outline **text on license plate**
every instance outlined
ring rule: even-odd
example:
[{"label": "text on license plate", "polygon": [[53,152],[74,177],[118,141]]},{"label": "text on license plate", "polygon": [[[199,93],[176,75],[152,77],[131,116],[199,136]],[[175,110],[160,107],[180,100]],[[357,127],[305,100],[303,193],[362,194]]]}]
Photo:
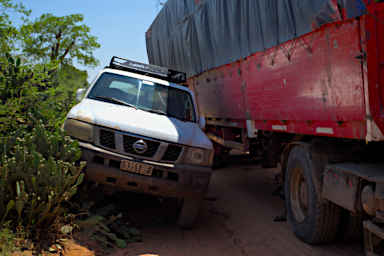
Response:
[{"label": "text on license plate", "polygon": [[153,171],[154,167],[150,165],[139,163],[127,160],[122,160],[120,166],[120,168],[121,170],[129,172],[143,175],[147,176],[151,176]]}]

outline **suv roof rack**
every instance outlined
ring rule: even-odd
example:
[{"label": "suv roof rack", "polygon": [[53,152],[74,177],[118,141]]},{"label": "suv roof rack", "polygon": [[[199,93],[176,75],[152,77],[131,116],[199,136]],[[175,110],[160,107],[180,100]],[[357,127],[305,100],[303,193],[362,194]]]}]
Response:
[{"label": "suv roof rack", "polygon": [[120,57],[114,56],[111,60],[109,68],[115,69],[132,72],[150,76],[156,78],[162,79],[171,82],[181,84],[186,82],[186,73],[177,71],[163,67],[149,64],[146,64],[126,59]]}]

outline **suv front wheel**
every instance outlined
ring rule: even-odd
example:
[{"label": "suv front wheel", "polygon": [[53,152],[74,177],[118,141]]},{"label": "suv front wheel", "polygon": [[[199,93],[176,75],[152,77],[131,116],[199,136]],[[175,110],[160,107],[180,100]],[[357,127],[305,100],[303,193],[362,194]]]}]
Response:
[{"label": "suv front wheel", "polygon": [[181,228],[188,229],[192,228],[194,225],[196,221],[199,214],[204,195],[203,193],[193,196],[185,197],[183,200],[181,210],[178,219],[178,224]]}]

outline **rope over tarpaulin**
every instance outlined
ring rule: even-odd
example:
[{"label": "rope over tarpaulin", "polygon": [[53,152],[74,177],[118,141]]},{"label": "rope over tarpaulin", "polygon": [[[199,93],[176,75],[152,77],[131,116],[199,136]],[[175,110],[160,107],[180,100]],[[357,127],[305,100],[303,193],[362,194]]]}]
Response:
[{"label": "rope over tarpaulin", "polygon": [[148,57],[151,64],[163,66],[186,72],[189,77],[213,68],[239,60],[257,52],[263,51],[312,31],[325,24],[341,20],[345,16],[351,18],[359,16],[365,13],[366,8],[364,0],[232,0],[168,0],[147,32],[146,36]]}]

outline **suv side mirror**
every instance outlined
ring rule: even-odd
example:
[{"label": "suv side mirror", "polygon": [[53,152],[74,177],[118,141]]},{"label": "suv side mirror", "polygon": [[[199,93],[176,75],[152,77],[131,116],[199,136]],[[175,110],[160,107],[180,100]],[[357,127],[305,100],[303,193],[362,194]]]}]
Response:
[{"label": "suv side mirror", "polygon": [[79,89],[78,89],[76,93],[76,97],[77,101],[81,101],[84,96],[84,95],[86,91],[86,90],[85,88],[81,88]]},{"label": "suv side mirror", "polygon": [[204,130],[206,127],[206,120],[204,116],[200,116],[199,125],[202,130]]}]

